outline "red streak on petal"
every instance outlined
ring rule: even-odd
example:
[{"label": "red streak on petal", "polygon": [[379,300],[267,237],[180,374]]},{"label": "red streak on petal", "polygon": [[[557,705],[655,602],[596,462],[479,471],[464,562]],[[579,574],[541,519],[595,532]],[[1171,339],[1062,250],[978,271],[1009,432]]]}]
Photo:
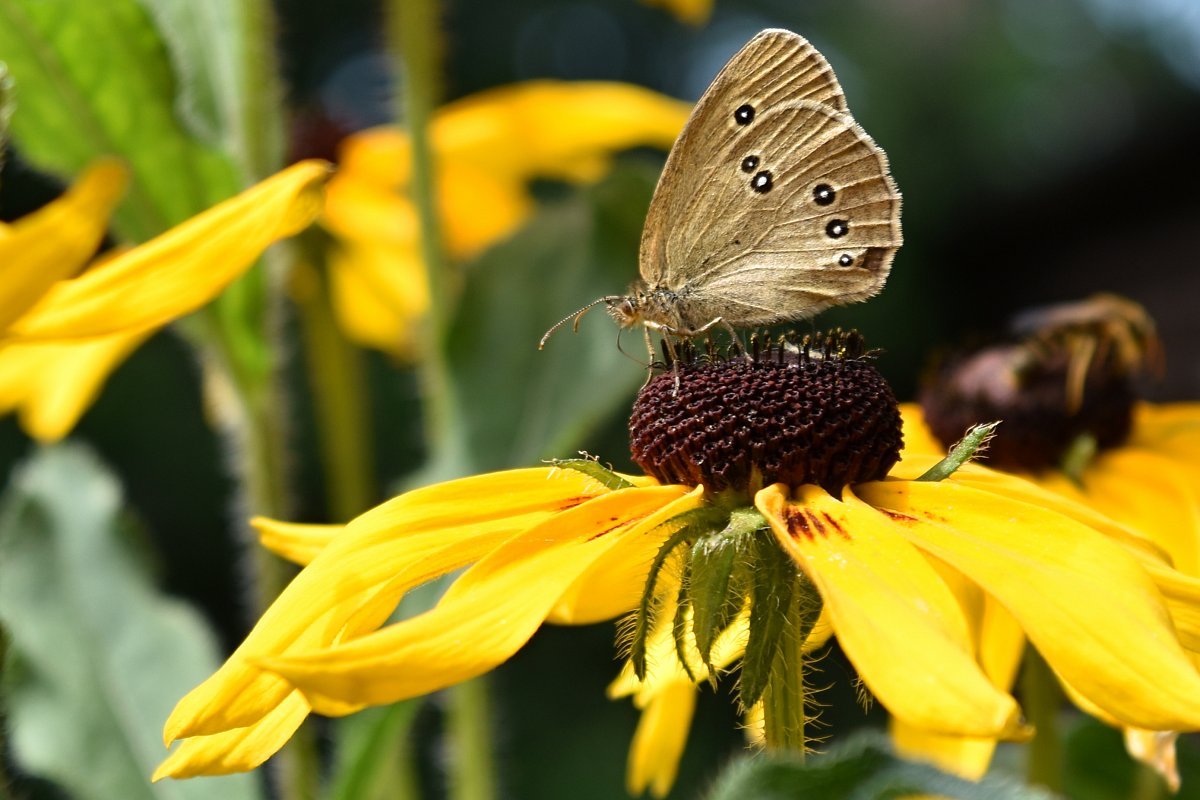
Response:
[{"label": "red streak on petal", "polygon": [[921,522],[919,518],[898,512],[882,508],[878,508],[879,511],[894,521],[907,525],[912,525]]},{"label": "red streak on petal", "polygon": [[589,537],[586,541],[593,541],[609,534],[633,526],[650,515],[647,512],[636,516],[624,518],[616,517],[611,518],[612,521],[621,520],[618,524],[612,526]]}]

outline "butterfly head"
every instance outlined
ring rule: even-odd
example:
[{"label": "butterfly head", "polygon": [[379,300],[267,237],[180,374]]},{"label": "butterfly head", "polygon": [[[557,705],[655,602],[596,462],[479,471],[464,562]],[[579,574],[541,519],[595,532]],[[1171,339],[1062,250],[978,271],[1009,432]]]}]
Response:
[{"label": "butterfly head", "polygon": [[643,297],[641,292],[637,290],[634,294],[613,296],[604,298],[607,310],[610,316],[623,328],[631,327],[639,322],[642,318],[642,304]]}]

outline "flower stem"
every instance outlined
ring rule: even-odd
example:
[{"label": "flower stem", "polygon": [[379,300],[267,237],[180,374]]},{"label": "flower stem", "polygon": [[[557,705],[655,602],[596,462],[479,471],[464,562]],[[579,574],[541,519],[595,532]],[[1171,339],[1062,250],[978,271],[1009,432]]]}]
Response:
[{"label": "flower stem", "polygon": [[1032,648],[1027,648],[1021,676],[1022,704],[1030,722],[1036,729],[1036,733],[1028,748],[1027,778],[1029,783],[1041,785],[1061,794],[1063,784],[1063,770],[1064,748],[1058,716],[1065,696],[1053,673],[1038,652]]},{"label": "flower stem", "polygon": [[338,329],[330,302],[328,277],[324,269],[326,238],[316,231],[309,231],[298,240],[304,251],[302,259],[293,269],[292,294],[303,330],[309,385],[313,398],[329,514],[332,520],[346,521],[364,511],[374,499],[373,456],[365,365],[362,351],[348,342]]},{"label": "flower stem", "polygon": [[425,480],[450,478],[470,470],[471,462],[463,438],[464,425],[459,423],[460,408],[446,355],[446,338],[459,294],[461,276],[445,256],[437,205],[435,157],[429,135],[430,122],[440,94],[442,41],[437,0],[387,0],[389,42],[399,62],[403,88],[402,116],[411,142],[412,169],[411,192],[419,221],[421,251],[432,302],[424,327],[425,348],[419,365],[425,398],[426,440],[431,454]]},{"label": "flower stem", "polygon": [[454,748],[451,764],[449,796],[451,800],[492,800],[496,797],[495,766],[491,743],[491,711],[490,688],[486,677],[482,676],[457,685],[448,690],[447,728]]},{"label": "flower stem", "polygon": [[787,618],[773,665],[770,679],[763,694],[764,726],[764,740],[770,750],[788,750],[802,760],[807,750],[805,701],[807,692],[804,681],[805,658],[803,647],[811,624],[802,624],[808,617],[810,600],[800,580],[791,594]]}]

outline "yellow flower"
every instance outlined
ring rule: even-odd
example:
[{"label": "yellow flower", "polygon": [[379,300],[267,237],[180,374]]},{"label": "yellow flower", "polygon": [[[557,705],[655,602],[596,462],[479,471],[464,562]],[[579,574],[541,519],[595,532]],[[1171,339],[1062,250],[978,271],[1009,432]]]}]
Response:
[{"label": "yellow flower", "polygon": [[[1032,312],[1021,318],[1018,341],[952,359],[941,373],[946,380],[927,389],[925,403],[942,430],[989,418],[1013,417],[999,427],[989,463],[1132,528],[1142,537],[1131,543],[1163,595],[1193,662],[1200,667],[1196,612],[1187,596],[1200,571],[1200,403],[1153,404],[1134,401],[1128,386],[1128,374],[1158,351],[1152,323],[1140,306],[1109,294]],[[936,736],[896,723],[892,729],[899,748],[971,778],[978,777],[989,767],[994,740],[965,741]],[[1026,638],[993,597],[983,598],[988,616],[980,631],[980,661],[998,687],[1012,686]],[[1068,694],[1086,711],[1113,725],[1124,724],[1129,752],[1159,770],[1172,786],[1179,787],[1174,760],[1174,729],[1141,730],[1117,719],[1079,695],[1071,681],[1060,674]],[[907,452],[943,453],[946,442],[934,435],[920,405],[902,406]],[[1161,563],[1170,563],[1174,569],[1162,572]],[[1147,541],[1161,557],[1144,549]]]},{"label": "yellow flower", "polygon": [[[567,83],[546,80],[488,90],[449,104],[435,112],[429,131],[435,162],[440,219],[449,256],[461,260],[469,259],[516,230],[533,212],[535,204],[528,185],[536,177],[582,183],[596,180],[608,170],[614,152],[640,146],[667,147],[673,142],[689,112],[689,105],[632,85],[592,82]],[[341,147],[339,172],[330,182],[323,223],[338,239],[331,260],[331,286],[334,306],[343,329],[354,341],[404,357],[411,354],[413,326],[429,307],[428,288],[419,246],[417,214],[408,195],[411,157],[408,135],[397,127],[380,127],[349,136]]]},{"label": "yellow flower", "polygon": [[110,371],[159,327],[204,305],[250,267],[272,242],[300,231],[316,217],[328,164],[314,161],[299,163],[139,246],[89,262],[107,227],[107,220],[125,185],[125,170],[114,161],[101,161],[84,173],[74,187],[57,200],[11,225],[0,225],[0,265],[5,279],[0,289],[0,413],[17,411],[23,428],[38,440],[53,441],[66,435],[93,400]]},{"label": "yellow flower", "polygon": [[671,13],[681,21],[696,26],[704,24],[711,16],[714,4],[713,0],[642,0],[646,5],[663,8]]},{"label": "yellow flower", "polygon": [[[899,456],[899,416],[890,388],[861,354],[861,343],[848,337],[825,342],[821,358],[773,343],[754,348],[757,359],[700,359],[685,347],[681,362],[642,389],[631,420],[633,459],[653,477],[615,474],[589,461],[479,475],[408,492],[339,527],[256,522],[271,547],[307,564],[219,671],[181,700],[164,727],[166,741],[184,740],[157,770],[156,779],[253,769],[283,745],[310,710],[333,716],[425,694],[487,672],[516,653],[543,623],[590,624],[634,612],[628,665],[612,692],[633,695],[645,713],[631,752],[629,788],[664,794],[674,777],[697,685],[740,661],[739,695],[746,706],[760,705],[768,743],[789,723],[779,704],[798,692],[802,652],[835,634],[867,687],[892,714],[921,729],[978,737],[1022,736],[1018,705],[977,666],[977,621],[963,601],[966,591],[998,597],[1050,662],[1084,697],[1117,719],[1147,728],[1200,729],[1200,680],[1172,628],[1169,613],[1141,561],[1109,536],[1137,537],[1094,512],[1010,477],[973,467],[940,482],[918,480],[937,458]],[[434,608],[410,619],[385,625],[401,597],[414,586],[466,566]]]}]

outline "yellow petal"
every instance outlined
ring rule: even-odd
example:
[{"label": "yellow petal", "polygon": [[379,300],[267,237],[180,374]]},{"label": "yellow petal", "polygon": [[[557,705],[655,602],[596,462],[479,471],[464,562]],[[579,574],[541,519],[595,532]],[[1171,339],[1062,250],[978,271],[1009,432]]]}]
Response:
[{"label": "yellow petal", "polygon": [[796,500],[789,503],[782,483],[760,491],[754,502],[769,521],[778,541],[819,589],[839,641],[865,684],[892,714],[919,728],[962,735],[995,736],[1015,732],[1019,713],[1011,697],[993,687],[975,663],[966,622],[951,592],[922,556],[902,535],[893,521],[861,501],[848,488],[840,502],[815,486],[800,486]]},{"label": "yellow petal", "polygon": [[467,259],[476,256],[488,246],[512,233],[533,213],[535,203],[525,187],[528,179],[494,175],[485,167],[455,160],[448,160],[439,165],[438,188],[446,244],[450,255],[458,259]]},{"label": "yellow petal", "polygon": [[416,329],[429,307],[429,289],[416,241],[409,246],[392,246],[346,241],[330,250],[329,262],[331,299],[338,322],[348,338],[362,345],[379,349],[406,360],[414,353]]},{"label": "yellow petal", "polygon": [[[599,558],[567,588],[546,621],[562,624],[589,624],[611,619],[636,607],[641,597],[650,566],[662,542],[675,530],[665,525],[663,530],[651,535],[624,540],[603,556]],[[680,501],[673,505],[679,514],[703,504],[703,487],[698,487],[688,495],[688,502]]]},{"label": "yellow petal", "polygon": [[22,428],[32,437],[43,442],[57,441],[68,434],[95,399],[110,373],[135,349],[154,332],[136,331],[69,343],[37,343],[0,345],[0,414],[16,410]]},{"label": "yellow petal", "polygon": [[946,454],[946,448],[932,433],[927,425],[920,405],[915,403],[901,403],[900,407],[902,423],[903,444],[902,459],[911,454],[936,455],[939,459]]},{"label": "yellow petal", "polygon": [[54,283],[78,273],[96,250],[107,229],[109,218],[128,181],[127,171],[118,161],[104,159],[93,163],[62,196],[10,225],[0,224],[0,332],[36,303]]},{"label": "yellow petal", "polygon": [[674,783],[694,712],[697,690],[689,680],[672,682],[661,689],[643,710],[631,744],[627,769],[626,783],[630,796],[638,797],[648,789],[655,797],[664,798]]},{"label": "yellow petal", "polygon": [[1200,499],[1194,486],[1181,474],[1174,460],[1145,450],[1121,448],[1101,455],[1083,474],[1083,487],[1089,503],[1098,510],[1143,532],[1170,555],[1176,568],[1187,574],[1200,576]]},{"label": "yellow petal", "polygon": [[589,564],[623,539],[646,535],[673,514],[672,503],[687,491],[680,487],[664,486],[621,490],[602,495],[542,522],[506,542],[457,579],[433,610],[337,646],[282,658],[264,658],[257,662],[301,689],[315,709],[326,712],[326,698],[339,702],[378,704],[418,696],[482,674],[508,659],[533,635],[563,592]]},{"label": "yellow petal", "polygon": [[258,531],[260,543],[269,550],[286,559],[302,566],[311,562],[321,551],[325,549],[335,536],[345,530],[343,525],[289,523],[256,516],[250,523]]},{"label": "yellow petal", "polygon": [[[988,769],[997,741],[991,738],[949,736],[921,730],[894,717],[890,721],[890,733],[897,752],[907,758],[931,763],[943,770],[973,780],[981,778]],[[1014,617],[991,597],[983,595],[977,614],[969,614],[968,618],[978,649],[977,659],[991,683],[1001,690],[1009,690],[1014,682],[1024,648],[1025,635]]]},{"label": "yellow petal", "polygon": [[28,340],[75,339],[157,327],[194,310],[216,297],[229,283],[246,271],[269,245],[306,227],[320,211],[322,186],[329,169],[325,162],[307,161],[295,165],[136,248],[73,280],[58,282],[33,309],[10,327],[10,335]]},{"label": "yellow petal", "polygon": [[890,480],[859,485],[857,492],[872,505],[889,511],[897,519],[897,528],[916,545],[950,563],[993,595],[1013,614],[1050,665],[1087,698],[1126,724],[1153,729],[1194,729],[1200,726],[1200,678],[1180,645],[1160,594],[1132,554],[1097,532],[1065,516],[1043,508],[980,491],[952,480],[935,483]]},{"label": "yellow petal", "polygon": [[380,624],[376,609],[390,598],[393,607],[405,590],[476,560],[510,536],[607,490],[595,480],[577,472],[563,469],[541,468],[493,473],[452,481],[408,492],[352,520],[291,583],[265,613],[241,645],[215,674],[181,700],[166,723],[164,736],[168,742],[180,737],[211,734],[250,724],[281,702],[292,689],[283,679],[250,665],[250,659],[301,649],[311,650],[327,646],[344,634],[351,620],[360,626],[364,605]]},{"label": "yellow petal", "polygon": [[249,771],[263,763],[286,743],[300,726],[310,711],[300,692],[292,692],[276,707],[252,725],[210,735],[186,739],[167,757],[154,773],[152,780],[157,781],[163,778],[185,778],[203,775],[218,775]]},{"label": "yellow petal", "polygon": [[603,173],[613,152],[641,146],[671,147],[690,111],[690,105],[636,86],[618,83],[538,80],[487,90],[456,101],[439,110],[432,124],[431,137],[441,159],[477,165],[496,176],[524,180],[539,177],[581,181],[594,180]]},{"label": "yellow petal", "polygon": [[707,21],[711,15],[713,6],[713,0],[641,0],[645,5],[662,8],[668,11],[681,21],[691,25],[701,25]]}]

